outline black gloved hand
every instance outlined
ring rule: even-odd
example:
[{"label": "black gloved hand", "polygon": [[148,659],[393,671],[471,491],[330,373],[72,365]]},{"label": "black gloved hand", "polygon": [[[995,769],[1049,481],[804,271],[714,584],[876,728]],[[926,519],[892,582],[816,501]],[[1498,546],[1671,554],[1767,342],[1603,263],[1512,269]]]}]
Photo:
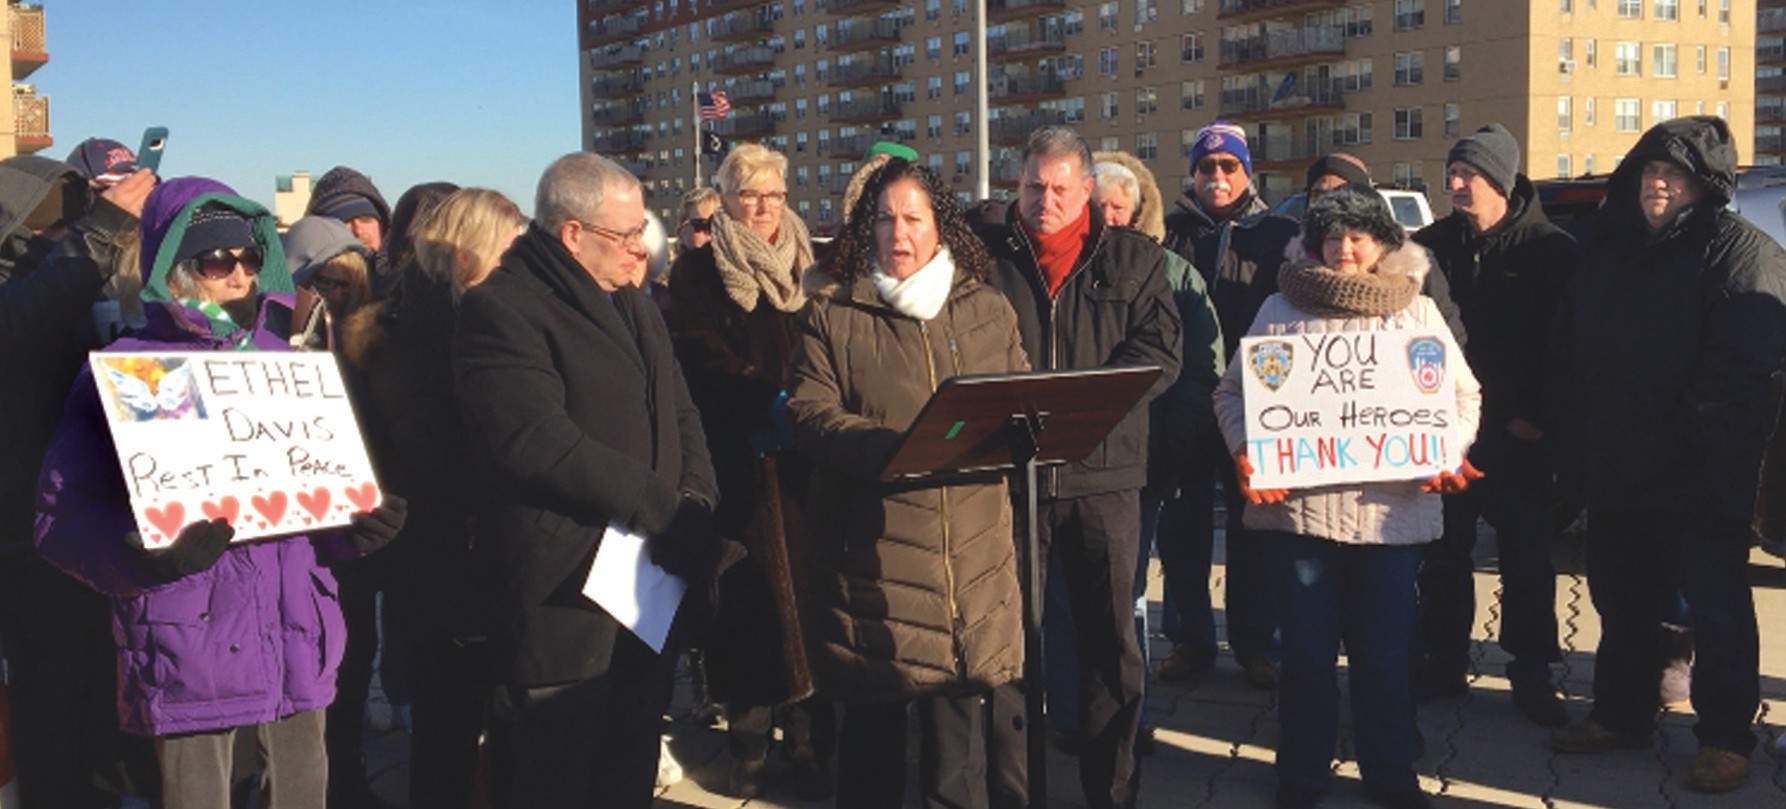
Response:
[{"label": "black gloved hand", "polygon": [[348,539],[354,550],[363,556],[370,554],[384,547],[397,537],[406,520],[407,514],[407,501],[393,494],[386,493],[382,503],[371,511],[354,515],[349,528]]},{"label": "black gloved hand", "polygon": [[227,519],[220,518],[212,520],[199,521],[186,525],[170,545],[155,549],[146,549],[139,532],[130,532],[125,539],[127,545],[135,549],[145,571],[158,582],[167,583],[211,568],[228,548],[235,532]]},{"label": "black gloved hand", "polygon": [[685,578],[696,577],[711,561],[718,548],[714,538],[712,508],[698,498],[685,495],[679,501],[676,512],[662,534],[650,537],[647,545],[652,561],[667,572]]}]

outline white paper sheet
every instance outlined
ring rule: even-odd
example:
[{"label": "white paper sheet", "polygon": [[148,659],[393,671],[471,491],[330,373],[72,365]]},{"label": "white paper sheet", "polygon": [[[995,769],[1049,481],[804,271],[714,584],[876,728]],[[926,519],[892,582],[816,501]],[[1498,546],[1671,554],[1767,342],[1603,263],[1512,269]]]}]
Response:
[{"label": "white paper sheet", "polygon": [[631,631],[655,651],[662,652],[678,608],[687,588],[686,583],[650,561],[644,538],[610,523],[603,536],[582,593]]}]

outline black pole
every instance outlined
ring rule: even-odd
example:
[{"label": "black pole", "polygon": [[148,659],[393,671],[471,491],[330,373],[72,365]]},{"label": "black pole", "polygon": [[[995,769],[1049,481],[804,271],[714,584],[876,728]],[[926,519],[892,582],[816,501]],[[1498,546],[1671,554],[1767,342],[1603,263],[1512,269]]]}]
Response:
[{"label": "black pole", "polygon": [[1013,459],[1021,471],[1016,480],[1025,509],[1025,536],[1021,546],[1023,573],[1022,586],[1025,653],[1024,663],[1025,723],[1027,754],[1028,804],[1031,809],[1044,809],[1048,806],[1046,741],[1043,707],[1045,691],[1042,651],[1043,608],[1044,604],[1043,577],[1046,561],[1041,556],[1038,516],[1037,471],[1038,435],[1041,430],[1041,416],[1014,415],[1008,424]]}]

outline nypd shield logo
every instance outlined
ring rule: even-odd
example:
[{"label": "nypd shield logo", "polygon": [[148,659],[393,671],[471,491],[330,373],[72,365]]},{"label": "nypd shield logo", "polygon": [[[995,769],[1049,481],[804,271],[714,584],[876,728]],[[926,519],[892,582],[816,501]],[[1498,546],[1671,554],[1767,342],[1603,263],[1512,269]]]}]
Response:
[{"label": "nypd shield logo", "polygon": [[1442,341],[1434,337],[1419,337],[1410,340],[1407,346],[1408,366],[1417,389],[1424,394],[1433,394],[1438,393],[1445,377],[1446,347]]},{"label": "nypd shield logo", "polygon": [[1251,348],[1248,355],[1248,366],[1259,382],[1272,392],[1279,390],[1287,381],[1293,366],[1293,345],[1288,341],[1273,340],[1256,343]]}]

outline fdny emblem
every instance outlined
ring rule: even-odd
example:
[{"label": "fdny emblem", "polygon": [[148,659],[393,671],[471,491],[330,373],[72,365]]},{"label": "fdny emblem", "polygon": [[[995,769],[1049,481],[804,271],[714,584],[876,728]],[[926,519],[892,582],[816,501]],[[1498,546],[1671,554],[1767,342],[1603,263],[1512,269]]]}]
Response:
[{"label": "fdny emblem", "polygon": [[1275,392],[1286,383],[1293,366],[1293,346],[1289,341],[1272,340],[1253,343],[1248,354],[1248,366],[1257,379],[1270,391]]},{"label": "fdny emblem", "polygon": [[1439,392],[1445,377],[1446,348],[1442,341],[1434,337],[1418,337],[1410,340],[1407,346],[1407,353],[1409,368],[1414,382],[1419,391],[1424,394],[1434,394]]}]

